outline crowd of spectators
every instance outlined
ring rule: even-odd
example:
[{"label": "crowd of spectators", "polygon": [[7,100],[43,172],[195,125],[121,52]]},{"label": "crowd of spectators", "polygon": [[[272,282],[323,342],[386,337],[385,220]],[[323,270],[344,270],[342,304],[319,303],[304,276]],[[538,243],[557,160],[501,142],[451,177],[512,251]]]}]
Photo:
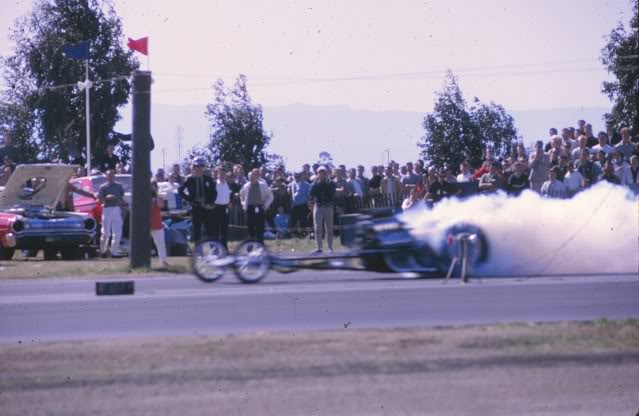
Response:
[{"label": "crowd of spectators", "polygon": [[[616,130],[609,126],[595,136],[591,125],[580,119],[576,127],[567,127],[559,130],[551,128],[547,139],[537,141],[530,149],[520,142],[511,154],[497,156],[492,148],[487,148],[481,166],[472,166],[464,159],[458,167],[429,165],[420,159],[402,164],[392,161],[386,165],[373,165],[367,170],[362,164],[355,167],[305,164],[298,170],[289,173],[281,166],[271,170],[264,166],[246,174],[243,166],[225,161],[213,169],[198,158],[191,173],[191,166],[172,165],[168,174],[162,169],[158,169],[153,178],[155,183],[169,182],[183,190],[193,183],[189,178],[204,175],[227,191],[222,192],[222,200],[216,201],[217,196],[207,195],[212,201],[200,201],[196,220],[212,230],[214,225],[205,219],[208,209],[220,216],[234,207],[243,207],[245,223],[259,239],[264,232],[263,225],[266,220],[268,232],[284,235],[292,231],[313,230],[315,234],[327,234],[320,227],[331,229],[336,219],[329,212],[339,215],[356,212],[363,208],[390,206],[407,210],[415,207],[435,204],[445,198],[476,193],[490,194],[499,191],[518,196],[527,188],[547,198],[568,198],[600,181],[605,181],[635,190],[639,189],[639,138],[631,138],[630,129],[626,127]],[[10,134],[6,134],[4,145],[0,150],[3,163],[0,170],[0,187],[5,183],[19,156],[12,143]],[[106,150],[106,156],[98,163],[98,169],[103,172],[128,173],[110,145]],[[223,233],[226,245],[226,230],[222,232],[217,224],[215,234]],[[322,240],[317,240],[318,250],[322,250]],[[82,167],[77,176],[87,175]],[[328,249],[332,250],[332,242],[328,240]],[[182,194],[188,200],[189,191]]]}]

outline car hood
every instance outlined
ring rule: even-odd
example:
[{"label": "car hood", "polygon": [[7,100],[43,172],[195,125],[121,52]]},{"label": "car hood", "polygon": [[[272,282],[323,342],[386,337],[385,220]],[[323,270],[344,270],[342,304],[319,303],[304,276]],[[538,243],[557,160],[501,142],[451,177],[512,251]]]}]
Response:
[{"label": "car hood", "polygon": [[[4,209],[25,206],[42,206],[52,209],[54,208],[62,196],[70,179],[78,167],[74,165],[44,164],[35,164],[33,165],[22,165],[18,166],[11,176],[0,196],[0,209]],[[25,184],[33,178],[38,178],[39,184],[32,188],[26,188]]]}]

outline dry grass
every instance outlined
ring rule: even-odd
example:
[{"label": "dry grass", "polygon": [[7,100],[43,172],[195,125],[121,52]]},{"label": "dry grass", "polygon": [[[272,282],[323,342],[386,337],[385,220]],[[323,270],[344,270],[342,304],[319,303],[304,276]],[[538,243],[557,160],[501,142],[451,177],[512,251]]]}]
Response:
[{"label": "dry grass", "polygon": [[[592,406],[602,404],[618,412],[634,401],[639,359],[639,320],[580,323],[502,325],[428,329],[350,330],[309,333],[284,333],[213,337],[154,338],[110,341],[72,342],[0,346],[0,405],[6,414],[175,414],[308,414],[322,407],[327,414],[424,414],[424,408],[432,409],[426,414],[591,414]],[[377,412],[372,402],[385,407],[386,412]],[[248,399],[254,404],[252,408],[244,408]]]},{"label": "dry grass", "polygon": [[[131,270],[129,258],[115,259],[96,259],[72,261],[43,261],[41,252],[37,258],[24,258],[18,252],[12,261],[0,261],[0,279],[18,279],[48,277],[79,277],[109,275],[133,275],[137,277],[152,276],[186,273],[190,273],[190,259],[186,257],[169,257],[170,268],[162,268],[157,258],[152,258],[151,269],[141,269]],[[293,254],[306,254],[315,249],[314,240],[307,239],[292,238],[265,241],[270,252]],[[229,249],[232,253],[241,242],[229,242]],[[335,239],[335,245],[336,251],[345,249],[339,244],[339,239]]]}]

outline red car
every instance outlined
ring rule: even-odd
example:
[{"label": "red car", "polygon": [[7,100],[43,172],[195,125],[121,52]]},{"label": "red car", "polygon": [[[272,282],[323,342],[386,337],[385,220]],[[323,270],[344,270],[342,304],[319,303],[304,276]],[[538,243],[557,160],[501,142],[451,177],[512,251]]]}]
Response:
[{"label": "red car", "polygon": [[91,215],[59,210],[58,205],[66,192],[69,180],[78,166],[69,165],[38,164],[18,166],[0,194],[0,259],[7,260],[13,257],[15,250],[25,250],[33,253],[43,249],[45,259],[56,259],[59,251],[64,259],[75,259],[81,256],[81,248],[91,243],[95,236],[97,223]]}]

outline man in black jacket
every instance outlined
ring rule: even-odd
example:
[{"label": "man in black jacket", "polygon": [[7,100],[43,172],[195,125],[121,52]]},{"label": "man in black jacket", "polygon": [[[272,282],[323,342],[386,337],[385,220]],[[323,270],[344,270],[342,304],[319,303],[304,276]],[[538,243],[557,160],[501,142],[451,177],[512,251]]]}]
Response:
[{"label": "man in black jacket", "polygon": [[318,168],[317,177],[310,189],[309,194],[309,201],[314,204],[313,215],[317,248],[313,253],[318,254],[322,254],[323,228],[324,223],[329,254],[333,252],[333,229],[334,201],[336,190],[336,185],[328,177],[326,167],[322,166]]},{"label": "man in black jacket", "polygon": [[214,232],[214,218],[213,213],[215,206],[215,202],[217,195],[216,184],[212,177],[204,174],[205,161],[199,157],[194,159],[192,167],[192,173],[178,189],[179,195],[191,204],[192,226],[192,241],[197,243],[201,238],[201,233],[202,225],[204,225],[206,237],[211,238]]}]

